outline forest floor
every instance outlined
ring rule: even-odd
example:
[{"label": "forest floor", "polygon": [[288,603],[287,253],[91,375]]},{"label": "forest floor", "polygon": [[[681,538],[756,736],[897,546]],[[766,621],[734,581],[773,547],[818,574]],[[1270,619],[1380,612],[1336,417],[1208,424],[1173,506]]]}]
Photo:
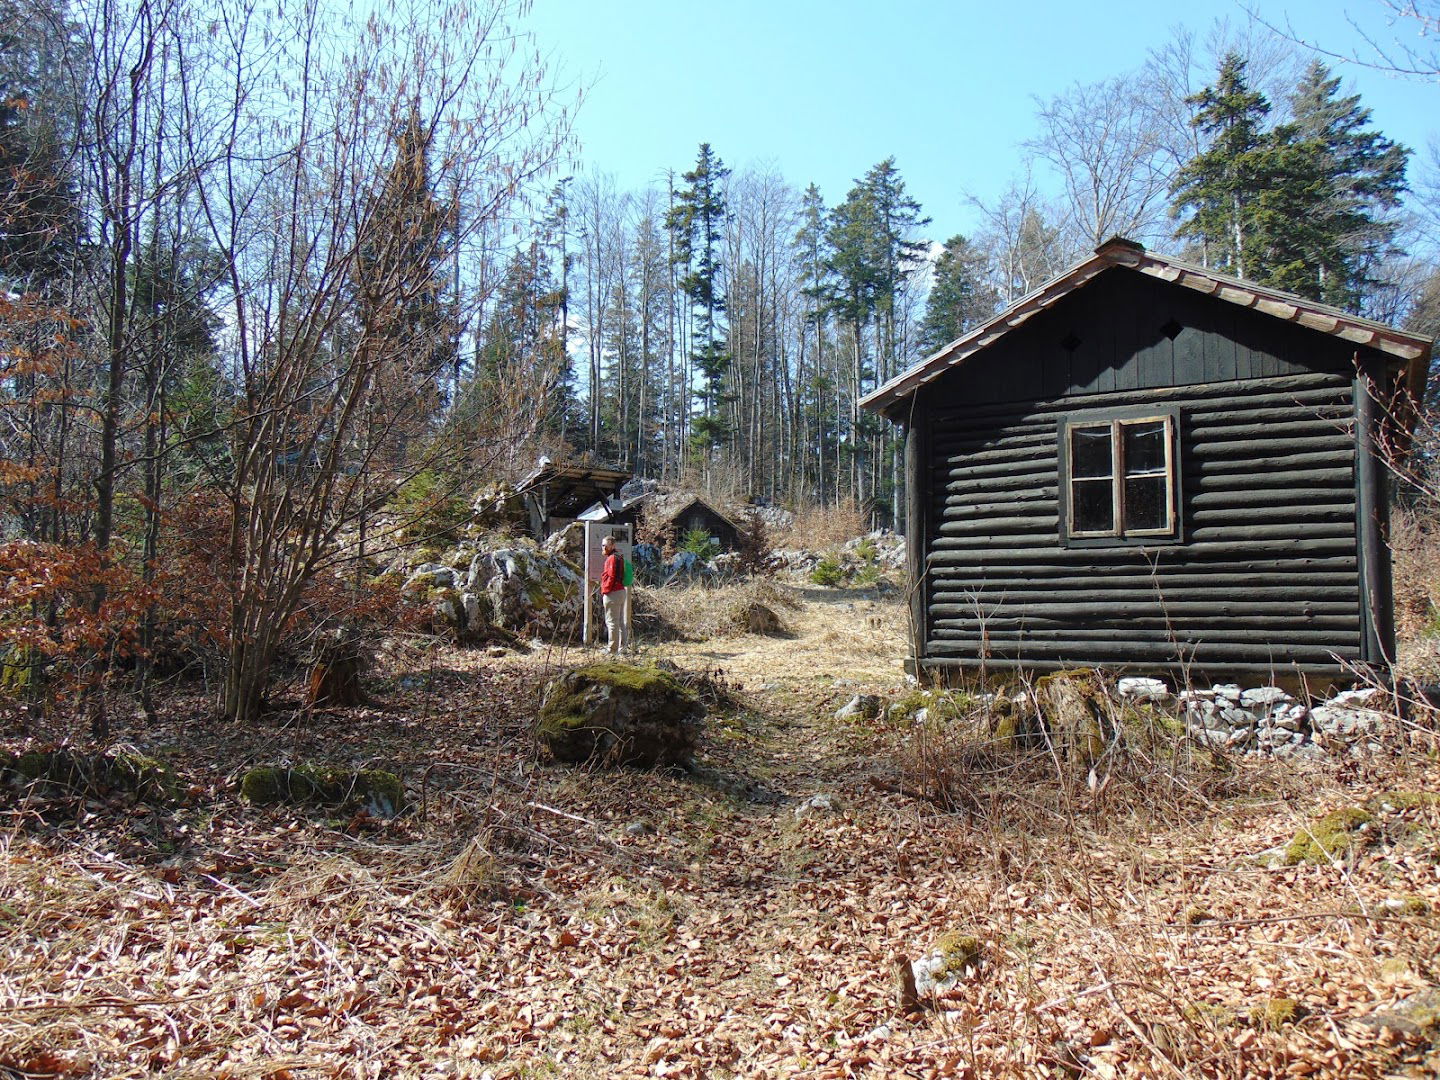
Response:
[{"label": "forest floor", "polygon": [[[179,803],[35,795],[0,805],[0,1077],[841,1077],[1338,1077],[1435,1076],[1433,1039],[1366,1021],[1440,982],[1440,807],[1389,793],[1440,791],[1428,731],[1374,759],[1285,765],[1220,757],[1141,738],[1094,781],[1043,755],[1017,756],[933,743],[881,722],[833,718],[853,693],[904,694],[901,599],[895,592],[795,590],[783,634],[641,644],[641,658],[668,658],[690,673],[711,709],[696,776],[583,771],[544,762],[529,738],[541,684],[551,673],[594,654],[575,649],[506,656],[417,644],[389,650],[367,685],[375,703],[241,730],[212,722],[201,687],[169,696],[158,724],[130,723],[116,738],[167,761],[187,791]],[[414,810],[391,821],[244,804],[234,782],[249,765],[303,761],[386,767],[404,774]],[[1320,814],[1367,802],[1376,811],[1357,851],[1333,865],[1284,866],[1265,856]],[[954,988],[912,1014],[898,1010],[893,971],[953,935],[972,936],[979,955]],[[15,751],[52,737],[37,722],[11,717],[0,744]],[[948,813],[922,794],[939,769],[965,797]],[[813,794],[834,795],[837,810],[796,813]]]}]

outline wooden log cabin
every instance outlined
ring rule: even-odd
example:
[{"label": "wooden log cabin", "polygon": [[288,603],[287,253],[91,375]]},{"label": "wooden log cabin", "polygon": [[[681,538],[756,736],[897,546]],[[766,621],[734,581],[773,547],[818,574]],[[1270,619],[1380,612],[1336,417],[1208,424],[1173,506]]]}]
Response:
[{"label": "wooden log cabin", "polygon": [[1404,431],[1403,409],[1422,389],[1432,341],[1158,254],[1118,237],[1047,285],[877,389],[860,403],[905,427],[913,671],[945,676],[986,669],[1052,670],[1083,665],[1174,672],[1341,675],[1358,664],[1384,666],[1393,655],[1384,440]]}]

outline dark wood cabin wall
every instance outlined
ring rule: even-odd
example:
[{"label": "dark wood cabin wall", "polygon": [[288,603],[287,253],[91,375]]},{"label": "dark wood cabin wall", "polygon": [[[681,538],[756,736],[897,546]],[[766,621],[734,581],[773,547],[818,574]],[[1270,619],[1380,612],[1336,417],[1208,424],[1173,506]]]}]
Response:
[{"label": "dark wood cabin wall", "polygon": [[[1360,658],[1362,631],[1357,555],[1354,414],[1349,371],[1286,373],[1234,380],[1242,359],[1248,372],[1288,365],[1289,345],[1259,363],[1253,348],[1224,351],[1202,335],[1194,355],[1169,351],[1170,379],[1189,371],[1220,377],[1203,383],[1149,388],[1146,364],[1113,366],[1110,375],[1090,371],[1081,343],[1063,381],[1083,380],[1090,393],[1057,394],[1040,400],[944,407],[955,393],[927,395],[927,461],[917,478],[930,493],[924,517],[928,574],[923,655],[929,662],[1047,667],[1082,663],[1187,664],[1213,668],[1304,665],[1319,668]],[[1182,542],[1159,547],[1065,548],[1059,540],[1057,442],[1060,417],[1082,409],[1135,405],[1178,407]]]}]

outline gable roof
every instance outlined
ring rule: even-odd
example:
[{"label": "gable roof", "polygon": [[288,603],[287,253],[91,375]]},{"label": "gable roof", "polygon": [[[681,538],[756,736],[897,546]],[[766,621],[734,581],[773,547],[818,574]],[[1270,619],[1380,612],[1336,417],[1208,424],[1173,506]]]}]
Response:
[{"label": "gable roof", "polygon": [[1422,392],[1433,339],[1399,330],[1295,295],[1206,269],[1175,258],[1148,252],[1141,244],[1116,236],[1098,247],[1094,254],[873,391],[859,402],[860,407],[896,418],[903,404],[918,390],[1113,267],[1123,267],[1291,322],[1397,357],[1404,363],[1409,390],[1417,400]]}]

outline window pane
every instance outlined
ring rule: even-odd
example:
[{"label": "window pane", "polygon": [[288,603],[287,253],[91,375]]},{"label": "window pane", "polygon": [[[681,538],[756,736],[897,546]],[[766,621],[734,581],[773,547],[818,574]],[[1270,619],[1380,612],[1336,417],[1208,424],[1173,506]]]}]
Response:
[{"label": "window pane", "polygon": [[1149,530],[1161,530],[1169,527],[1168,513],[1167,482],[1164,476],[1138,478],[1126,478],[1124,485],[1126,531]]},{"label": "window pane", "polygon": [[1070,531],[1074,533],[1097,532],[1111,532],[1114,528],[1112,482],[1107,480],[1082,480],[1071,483],[1072,502]]},{"label": "window pane", "polygon": [[1125,470],[1127,477],[1142,473],[1163,473],[1165,469],[1165,421],[1148,421],[1143,423],[1122,425],[1124,444]]},{"label": "window pane", "polygon": [[1112,474],[1111,428],[1107,425],[1103,427],[1074,427],[1070,428],[1072,478],[1109,478]]}]

